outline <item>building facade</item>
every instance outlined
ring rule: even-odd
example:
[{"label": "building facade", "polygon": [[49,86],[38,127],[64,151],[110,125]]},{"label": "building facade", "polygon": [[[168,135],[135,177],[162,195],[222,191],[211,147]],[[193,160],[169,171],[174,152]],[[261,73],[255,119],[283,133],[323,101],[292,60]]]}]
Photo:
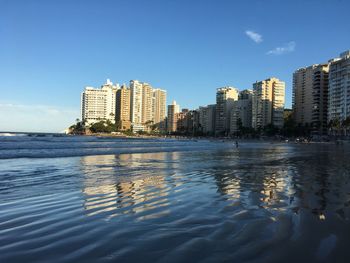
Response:
[{"label": "building facade", "polygon": [[167,124],[167,130],[169,133],[176,132],[177,130],[178,114],[180,111],[180,107],[177,103],[176,105],[176,101],[172,101],[174,102],[170,105],[168,105],[168,109]]},{"label": "building facade", "polygon": [[325,64],[321,64],[317,66],[314,70],[313,81],[313,103],[312,116],[312,120],[311,124],[314,131],[316,131],[320,134],[326,134],[328,126],[328,107],[329,85],[329,63]]},{"label": "building facade", "polygon": [[326,132],[327,128],[328,97],[328,80],[329,64],[316,64],[308,67],[302,68],[294,72],[293,77],[293,118],[298,125],[309,126],[315,131],[317,131],[322,134]]},{"label": "building facade", "polygon": [[166,108],[166,90],[154,89],[149,84],[135,80],[130,80],[130,87],[124,84],[121,88],[118,84],[114,85],[109,79],[99,90],[92,87],[86,87],[81,96],[81,112],[82,120],[88,125],[101,120],[108,120],[114,123],[116,122],[120,130],[127,130],[132,129],[134,132],[139,131],[149,131],[154,128],[161,130],[165,130]]},{"label": "building facade", "polygon": [[108,120],[115,124],[116,97],[116,93],[119,88],[119,84],[115,85],[109,80],[99,89],[96,89],[92,87],[86,87],[81,96],[81,117],[84,122],[89,125],[102,120]]},{"label": "building facade", "polygon": [[237,89],[233,87],[225,87],[217,89],[216,96],[216,105],[215,128],[215,134],[218,135],[223,135],[228,133],[229,132],[230,124],[230,115],[232,108],[233,110],[234,101],[238,101],[238,95],[239,93]]},{"label": "building facade", "polygon": [[153,88],[147,83],[142,83],[142,106],[141,117],[142,115],[141,122],[144,126],[145,125],[153,124]]},{"label": "building facade", "polygon": [[253,92],[254,91],[246,89],[248,90],[244,90],[239,93],[238,100],[234,102],[233,108],[230,115],[231,120],[230,123],[230,132],[231,134],[235,133],[239,131],[240,127],[251,128],[252,126],[252,102]]},{"label": "building facade", "polygon": [[265,80],[257,82],[253,84],[252,112],[252,127],[256,129],[265,127],[267,125],[273,125],[279,128],[282,128],[284,123],[283,116],[284,107],[285,99],[285,83],[276,78],[270,78]]},{"label": "building facade", "polygon": [[313,100],[313,88],[314,70],[318,65],[313,65],[308,67],[297,69],[293,74],[293,109],[294,119],[297,124],[307,125],[311,125],[312,120]]},{"label": "building facade", "polygon": [[143,92],[143,87],[142,83],[136,80],[131,80],[130,83],[130,93],[131,91],[130,100],[130,120],[132,124],[132,125],[136,125],[140,126],[142,123],[142,111],[143,107],[142,102],[143,102],[142,98]]},{"label": "building facade", "polygon": [[153,92],[153,104],[152,102],[153,108],[153,122],[159,130],[163,131],[165,130],[166,108],[166,91],[164,90],[158,89],[154,89]]},{"label": "building facade", "polygon": [[216,105],[214,104],[203,107],[199,107],[199,128],[202,132],[203,134],[208,135],[214,135],[215,131],[215,111]]},{"label": "building facade", "polygon": [[350,50],[340,54],[340,58],[330,60],[329,73],[329,90],[328,113],[328,121],[337,121],[341,122],[345,120],[350,117]]},{"label": "building facade", "polygon": [[131,128],[130,113],[130,90],[126,85],[122,85],[120,89],[117,91],[116,96],[116,123],[118,124],[118,128],[122,130],[128,130]]}]

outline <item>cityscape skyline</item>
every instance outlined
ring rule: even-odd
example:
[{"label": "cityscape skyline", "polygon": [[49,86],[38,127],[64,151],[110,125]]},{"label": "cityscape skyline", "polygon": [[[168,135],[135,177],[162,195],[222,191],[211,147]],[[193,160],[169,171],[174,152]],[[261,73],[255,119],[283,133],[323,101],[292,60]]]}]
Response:
[{"label": "cityscape skyline", "polygon": [[253,82],[253,89],[239,90],[234,87],[227,86],[216,89],[216,103],[208,105],[199,105],[192,109],[182,108],[173,100],[171,104],[167,104],[167,91],[158,88],[154,88],[151,84],[137,80],[130,80],[129,85],[114,83],[108,79],[98,88],[87,86],[81,94],[81,120],[77,119],[77,123],[64,132],[71,134],[76,134],[112,131],[159,134],[172,134],[177,133],[210,136],[235,135],[243,129],[258,130],[271,126],[281,129],[284,125],[285,95],[285,82],[273,76],[264,80]]},{"label": "cityscape skyline", "polygon": [[[161,1],[131,1],[126,3],[107,1],[100,3],[93,1],[76,2],[66,1],[55,2],[37,1],[4,1],[0,13],[0,35],[2,39],[0,46],[1,97],[0,102],[0,130],[15,131],[34,131],[61,132],[79,116],[79,103],[76,99],[84,86],[90,85],[96,87],[107,78],[127,83],[131,79],[139,79],[167,90],[169,101],[174,99],[187,109],[215,103],[214,90],[219,87],[234,86],[241,90],[250,89],[254,81],[274,76],[286,82],[286,108],[292,108],[292,83],[294,71],[307,65],[323,63],[349,48],[350,37],[347,33],[347,14],[350,4],[343,1],[294,1],[280,5],[277,0],[257,1],[240,2],[180,1],[168,3]],[[266,9],[274,15],[270,18],[265,16]],[[331,19],[326,19],[330,14],[337,14]]]}]

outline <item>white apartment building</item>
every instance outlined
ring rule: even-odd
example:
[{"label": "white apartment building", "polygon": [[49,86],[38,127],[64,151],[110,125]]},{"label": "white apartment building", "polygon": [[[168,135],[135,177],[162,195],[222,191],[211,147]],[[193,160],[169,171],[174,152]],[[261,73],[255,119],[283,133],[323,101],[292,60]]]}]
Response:
[{"label": "white apartment building", "polygon": [[132,125],[137,124],[142,124],[142,111],[143,107],[142,102],[143,102],[142,98],[143,92],[143,84],[140,82],[136,80],[131,80],[130,83],[131,100],[130,107],[130,116]]},{"label": "white apartment building", "polygon": [[165,130],[166,106],[166,91],[159,89],[153,89],[151,85],[144,82],[140,82],[136,80],[130,80],[131,101],[130,105],[131,113],[131,121],[133,126],[139,130],[140,130],[142,126],[146,128],[154,124],[158,125],[158,129]]},{"label": "white apartment building", "polygon": [[248,89],[249,90],[244,90],[239,93],[239,95],[238,100],[234,102],[234,105],[230,115],[231,119],[230,124],[230,133],[234,133],[238,131],[239,130],[238,121],[239,119],[242,126],[242,127],[251,128],[252,126],[252,103],[253,91]]},{"label": "white apartment building", "polygon": [[86,87],[81,96],[81,110],[82,120],[86,122],[87,125],[97,122],[101,120],[109,120],[113,123],[115,123],[116,103],[116,93],[119,88],[118,84],[115,85],[108,79],[106,83],[100,89],[96,89],[92,87]]},{"label": "white apartment building", "polygon": [[147,83],[142,83],[142,110],[141,117],[142,115],[141,123],[144,124],[149,124],[151,121],[153,124],[153,88]]},{"label": "white apartment building", "polygon": [[238,95],[239,93],[237,89],[233,87],[224,87],[222,88],[218,88],[216,94],[216,106],[215,129],[215,134],[222,134],[227,133],[229,132],[230,124],[230,115],[232,108],[233,110],[234,101],[238,101]]},{"label": "white apartment building", "polygon": [[153,116],[153,122],[160,130],[164,130],[165,128],[166,110],[166,92],[165,90],[157,89],[153,89],[153,101],[152,105],[153,109],[152,108]]},{"label": "white apartment building", "polygon": [[252,113],[252,127],[256,129],[257,128],[262,128],[270,124],[280,128],[283,127],[284,120],[283,117],[285,98],[285,82],[281,81],[276,78],[270,78],[265,80],[257,82],[253,84],[253,90]]},{"label": "white apartment building", "polygon": [[330,62],[329,73],[329,86],[328,117],[328,121],[334,120],[338,120],[340,121],[344,120],[350,116],[350,50],[340,54],[340,58],[338,58],[328,61]]}]

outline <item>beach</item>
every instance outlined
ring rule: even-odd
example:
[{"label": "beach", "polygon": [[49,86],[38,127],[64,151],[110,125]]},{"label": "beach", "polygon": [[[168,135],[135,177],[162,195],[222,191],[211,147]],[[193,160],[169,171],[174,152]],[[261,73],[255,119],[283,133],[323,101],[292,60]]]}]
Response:
[{"label": "beach", "polygon": [[348,160],[350,149],[348,145],[323,144],[298,144],[259,142],[240,142],[237,148],[232,141],[187,140],[97,137],[91,136],[2,136],[0,142],[0,262],[120,262],[298,262],[317,262],[321,261],[343,262],[348,253],[350,217],[350,164]]}]

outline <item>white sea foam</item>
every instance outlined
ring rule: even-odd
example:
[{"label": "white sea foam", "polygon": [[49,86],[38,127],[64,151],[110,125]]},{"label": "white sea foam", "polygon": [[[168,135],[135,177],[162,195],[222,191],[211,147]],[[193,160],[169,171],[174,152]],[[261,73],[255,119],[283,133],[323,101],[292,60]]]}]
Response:
[{"label": "white sea foam", "polygon": [[12,133],[4,132],[0,132],[0,136],[8,137],[19,136],[27,136],[27,134],[21,133]]}]

